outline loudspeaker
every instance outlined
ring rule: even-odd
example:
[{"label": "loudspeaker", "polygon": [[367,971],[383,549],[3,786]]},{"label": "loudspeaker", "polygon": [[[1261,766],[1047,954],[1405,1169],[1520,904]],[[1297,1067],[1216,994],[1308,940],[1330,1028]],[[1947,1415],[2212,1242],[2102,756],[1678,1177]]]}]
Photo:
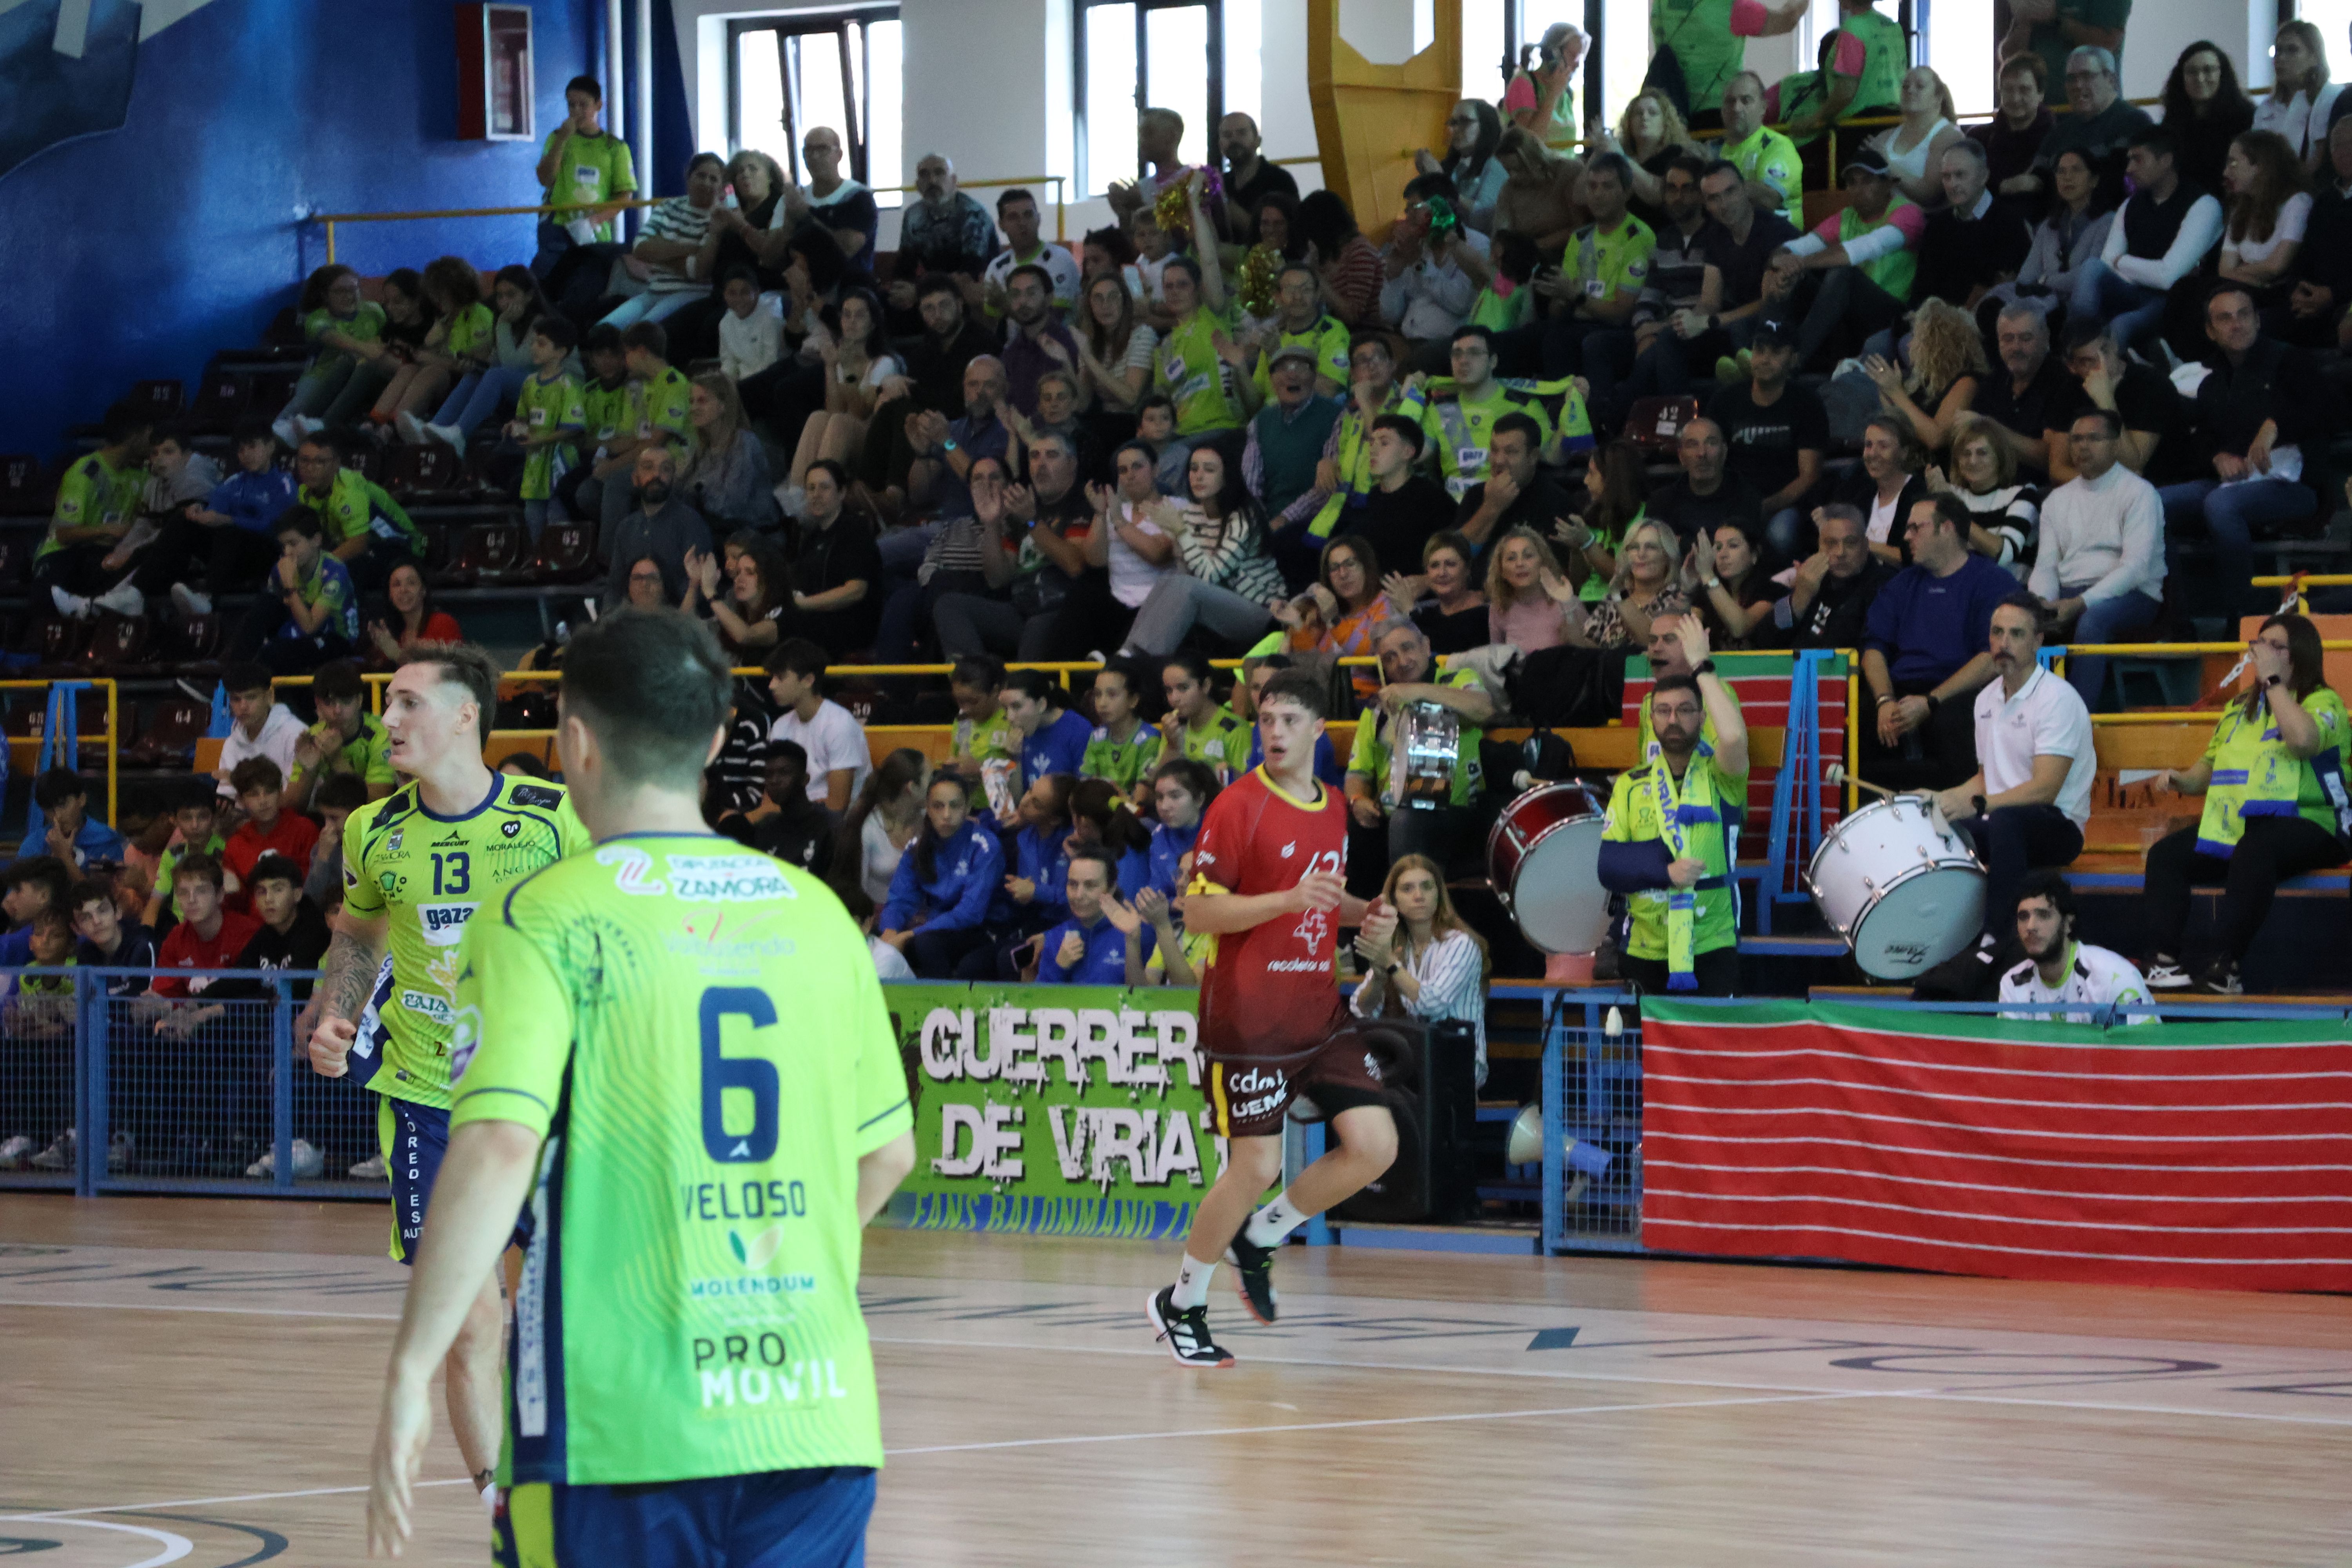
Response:
[{"label": "loudspeaker", "polygon": [[1395,1163],[1380,1179],[1331,1210],[1333,1219],[1367,1223],[1457,1223],[1474,1216],[1477,1208],[1471,1148],[1475,1121],[1475,1035],[1471,1025],[1454,1019],[1425,1025],[1416,1020],[1385,1020],[1386,1026],[1422,1033],[1417,1072],[1389,1085],[1399,1135]]}]

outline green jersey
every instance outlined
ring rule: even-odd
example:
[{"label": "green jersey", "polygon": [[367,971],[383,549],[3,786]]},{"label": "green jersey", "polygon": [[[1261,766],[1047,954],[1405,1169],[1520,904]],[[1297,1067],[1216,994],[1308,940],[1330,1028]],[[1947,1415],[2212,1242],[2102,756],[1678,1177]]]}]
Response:
[{"label": "green jersey", "polygon": [[1234,387],[1233,369],[1216,352],[1213,337],[1225,329],[1225,322],[1204,308],[1195,311],[1161,340],[1155,352],[1152,388],[1171,398],[1177,415],[1176,434],[1189,436],[1213,430],[1237,428],[1243,425],[1241,398]]},{"label": "green jersey", "polygon": [[[635,194],[635,186],[631,153],[626,142],[604,131],[589,137],[570,131],[569,125],[560,126],[546,139],[549,150],[560,140],[564,142],[563,156],[554,182],[545,189],[547,202],[596,204]],[[612,219],[596,226],[592,240],[610,243],[617,237]],[[558,224],[568,224],[584,215],[576,212],[553,215]]]},{"label": "green jersey", "polygon": [[1613,232],[1602,233],[1596,222],[1577,230],[1563,255],[1561,267],[1585,298],[1596,303],[1605,302],[1621,293],[1638,296],[1646,283],[1651,258],[1656,247],[1654,234],[1643,222],[1629,214]]},{"label": "green jersey", "polygon": [[[388,760],[389,738],[380,719],[373,713],[361,714],[359,731],[347,742],[341,740],[322,722],[311,725],[307,732],[320,750],[324,759],[321,773],[349,773],[369,785],[393,785],[398,779]],[[298,761],[289,780],[289,786],[305,776],[306,771]]]},{"label": "green jersey", "polygon": [[622,437],[630,427],[635,384],[625,379],[619,385],[607,387],[600,381],[592,380],[583,386],[582,395],[585,430],[591,445],[600,447]]},{"label": "green jersey", "polygon": [[661,432],[683,441],[688,436],[691,384],[674,367],[666,366],[649,381],[631,380],[627,423],[624,434],[640,440],[651,440]]},{"label": "green jersey", "polygon": [[[1617,776],[1606,815],[1603,841],[1633,844],[1663,839],[1671,857],[1699,858],[1706,869],[1696,886],[1695,952],[1702,952],[1737,945],[1738,902],[1731,878],[1733,847],[1746,805],[1748,781],[1720,770],[1710,747],[1704,745],[1691,759],[1679,789],[1663,758],[1654,756]],[[1629,894],[1631,930],[1626,950],[1631,956],[1649,960],[1667,960],[1670,893],[1663,889]]]},{"label": "green jersey", "polygon": [[1328,313],[1302,331],[1280,331],[1274,343],[1260,352],[1253,378],[1263,400],[1272,400],[1269,355],[1274,349],[1293,343],[1306,343],[1315,350],[1317,356],[1317,374],[1344,390],[1350,383],[1349,359],[1351,336],[1348,328]]},{"label": "green jersey", "polygon": [[1489,472],[1488,450],[1493,423],[1507,415],[1519,412],[1534,418],[1540,429],[1539,448],[1551,443],[1554,425],[1538,396],[1495,381],[1474,401],[1459,395],[1432,399],[1422,411],[1423,426],[1437,454],[1440,475],[1457,501],[1472,487],[1483,481]]},{"label": "green jersey", "polygon": [[[1838,25],[1864,45],[1866,58],[1852,104],[1857,111],[1898,112],[1902,80],[1909,67],[1909,44],[1901,23],[1873,7],[1858,14],[1841,14]],[[2058,23],[2070,16],[2091,25],[2124,29],[2131,0],[2060,0],[2057,18],[2032,26],[2031,44],[2051,63],[2050,80],[2063,82],[2066,56],[2074,46],[2063,40]],[[2060,39],[2053,56],[2044,39],[2044,29]],[[2113,51],[2120,67],[2121,43]]]},{"label": "green jersey", "polygon": [[448,353],[460,359],[486,357],[491,351],[494,340],[495,318],[489,305],[478,301],[460,310],[448,322],[445,342]]},{"label": "green jersey", "polygon": [[364,302],[352,317],[339,317],[326,308],[312,310],[302,320],[305,338],[330,354],[341,354],[344,351],[327,346],[320,341],[329,331],[356,342],[375,342],[381,338],[387,318],[383,307],[373,302]]},{"label": "green jersey", "polygon": [[342,834],[345,913],[363,921],[387,916],[394,988],[381,1013],[388,1036],[384,1059],[369,1086],[378,1092],[438,1109],[450,1106],[450,1028],[460,967],[460,942],[471,916],[487,903],[494,910],[504,894],[527,877],[586,846],[589,838],[561,785],[495,773],[491,790],[479,805],[456,817],[440,817],[424,807],[415,784],[352,811]]},{"label": "green jersey", "polygon": [[862,1237],[856,1204],[858,1160],[912,1130],[908,1082],[866,939],[819,879],[714,835],[620,837],[511,888],[467,931],[457,985],[452,1130],[479,1119],[519,1122],[545,1137],[531,1206],[536,1230],[520,1287],[500,1483],[629,1484],[883,1462],[875,1374],[857,1296]]},{"label": "green jersey", "polygon": [[1101,778],[1112,783],[1124,794],[1130,794],[1160,762],[1165,741],[1160,731],[1149,723],[1139,723],[1131,736],[1124,742],[1115,739],[1107,726],[1094,728],[1081,761],[1081,778]]},{"label": "green jersey", "polygon": [[357,536],[372,533],[388,540],[404,541],[413,555],[424,554],[424,535],[402,507],[383,489],[355,468],[340,468],[330,489],[322,494],[306,487],[298,489],[298,501],[319,512],[328,547],[331,552]]},{"label": "green jersey", "polygon": [[[554,434],[585,429],[587,421],[582,384],[560,370],[551,381],[536,373],[527,377],[519,394],[514,417],[527,428],[527,439],[536,442]],[[561,442],[530,447],[519,494],[525,500],[545,500],[552,495]]]},{"label": "green jersey", "polygon": [[1794,220],[1802,219],[1801,174],[1799,151],[1787,135],[1763,125],[1741,142],[1721,148],[1721,157],[1734,165],[1745,181],[1765,184],[1780,194],[1782,209]]},{"label": "green jersey", "polygon": [[1248,771],[1252,727],[1234,715],[1229,708],[1219,705],[1203,726],[1196,729],[1188,726],[1181,728],[1181,756],[1204,763],[1218,772],[1221,783],[1229,783]]},{"label": "green jersey", "polygon": [[1718,110],[1725,83],[1743,68],[1745,37],[1734,30],[1740,6],[1736,0],[1650,0],[1651,52],[1670,51],[1681,68],[1690,108],[1693,111]]},{"label": "green jersey", "polygon": [[34,552],[37,561],[64,547],[58,538],[59,529],[128,525],[137,517],[148,476],[143,468],[117,468],[99,450],[75,461],[59,480],[50,529]]}]

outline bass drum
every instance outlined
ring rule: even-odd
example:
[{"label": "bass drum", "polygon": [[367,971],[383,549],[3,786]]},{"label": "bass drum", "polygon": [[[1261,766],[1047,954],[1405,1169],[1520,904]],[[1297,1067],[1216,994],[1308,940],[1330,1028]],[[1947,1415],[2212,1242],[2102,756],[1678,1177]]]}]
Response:
[{"label": "bass drum", "polygon": [[1590,955],[1604,945],[1610,927],[1608,894],[1598,877],[1598,858],[1605,821],[1606,799],[1583,784],[1566,782],[1538,785],[1517,797],[1503,809],[1489,835],[1486,858],[1491,882],[1503,906],[1530,944],[1545,953]]},{"label": "bass drum", "polygon": [[1882,980],[1909,980],[1950,959],[1977,939],[1982,922],[1986,878],[1968,838],[1922,797],[1900,796],[1877,801],[1847,817],[1822,840],[1809,863],[1805,880],[1815,903],[1832,928],[1849,943],[1860,969]]}]

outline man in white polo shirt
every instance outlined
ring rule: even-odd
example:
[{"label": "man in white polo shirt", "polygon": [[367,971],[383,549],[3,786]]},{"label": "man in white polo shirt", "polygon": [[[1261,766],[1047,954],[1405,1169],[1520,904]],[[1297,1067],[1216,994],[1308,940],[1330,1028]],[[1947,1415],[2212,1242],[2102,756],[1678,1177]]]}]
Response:
[{"label": "man in white polo shirt", "polygon": [[826,651],[807,638],[791,638],[780,643],[766,661],[771,695],[782,711],[772,725],[770,741],[793,741],[807,753],[807,797],[839,816],[845,813],[873,767],[863,725],[845,708],[820,696],[820,683],[828,665]]},{"label": "man in white polo shirt", "polygon": [[2019,890],[2029,869],[2070,864],[2081,851],[2096,768],[2092,724],[2081,695],[2039,665],[2045,607],[2032,594],[2021,591],[2003,600],[1991,613],[1989,646],[1996,678],[1976,695],[1973,730],[1979,769],[1969,780],[1934,795],[1939,810],[1969,833],[1988,872],[1982,933],[1976,952],[1963,999],[1989,995],[2000,973],[1996,953],[2011,938]]}]

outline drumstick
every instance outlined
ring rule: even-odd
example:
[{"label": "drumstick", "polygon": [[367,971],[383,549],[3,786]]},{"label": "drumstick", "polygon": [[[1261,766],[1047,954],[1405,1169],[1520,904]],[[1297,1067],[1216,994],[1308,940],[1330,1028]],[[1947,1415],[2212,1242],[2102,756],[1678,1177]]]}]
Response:
[{"label": "drumstick", "polygon": [[1824,769],[1824,782],[1834,788],[1851,783],[1857,788],[1885,798],[1895,798],[1903,793],[1873,784],[1856,777],[1849,779],[1843,763],[1832,763]]}]

